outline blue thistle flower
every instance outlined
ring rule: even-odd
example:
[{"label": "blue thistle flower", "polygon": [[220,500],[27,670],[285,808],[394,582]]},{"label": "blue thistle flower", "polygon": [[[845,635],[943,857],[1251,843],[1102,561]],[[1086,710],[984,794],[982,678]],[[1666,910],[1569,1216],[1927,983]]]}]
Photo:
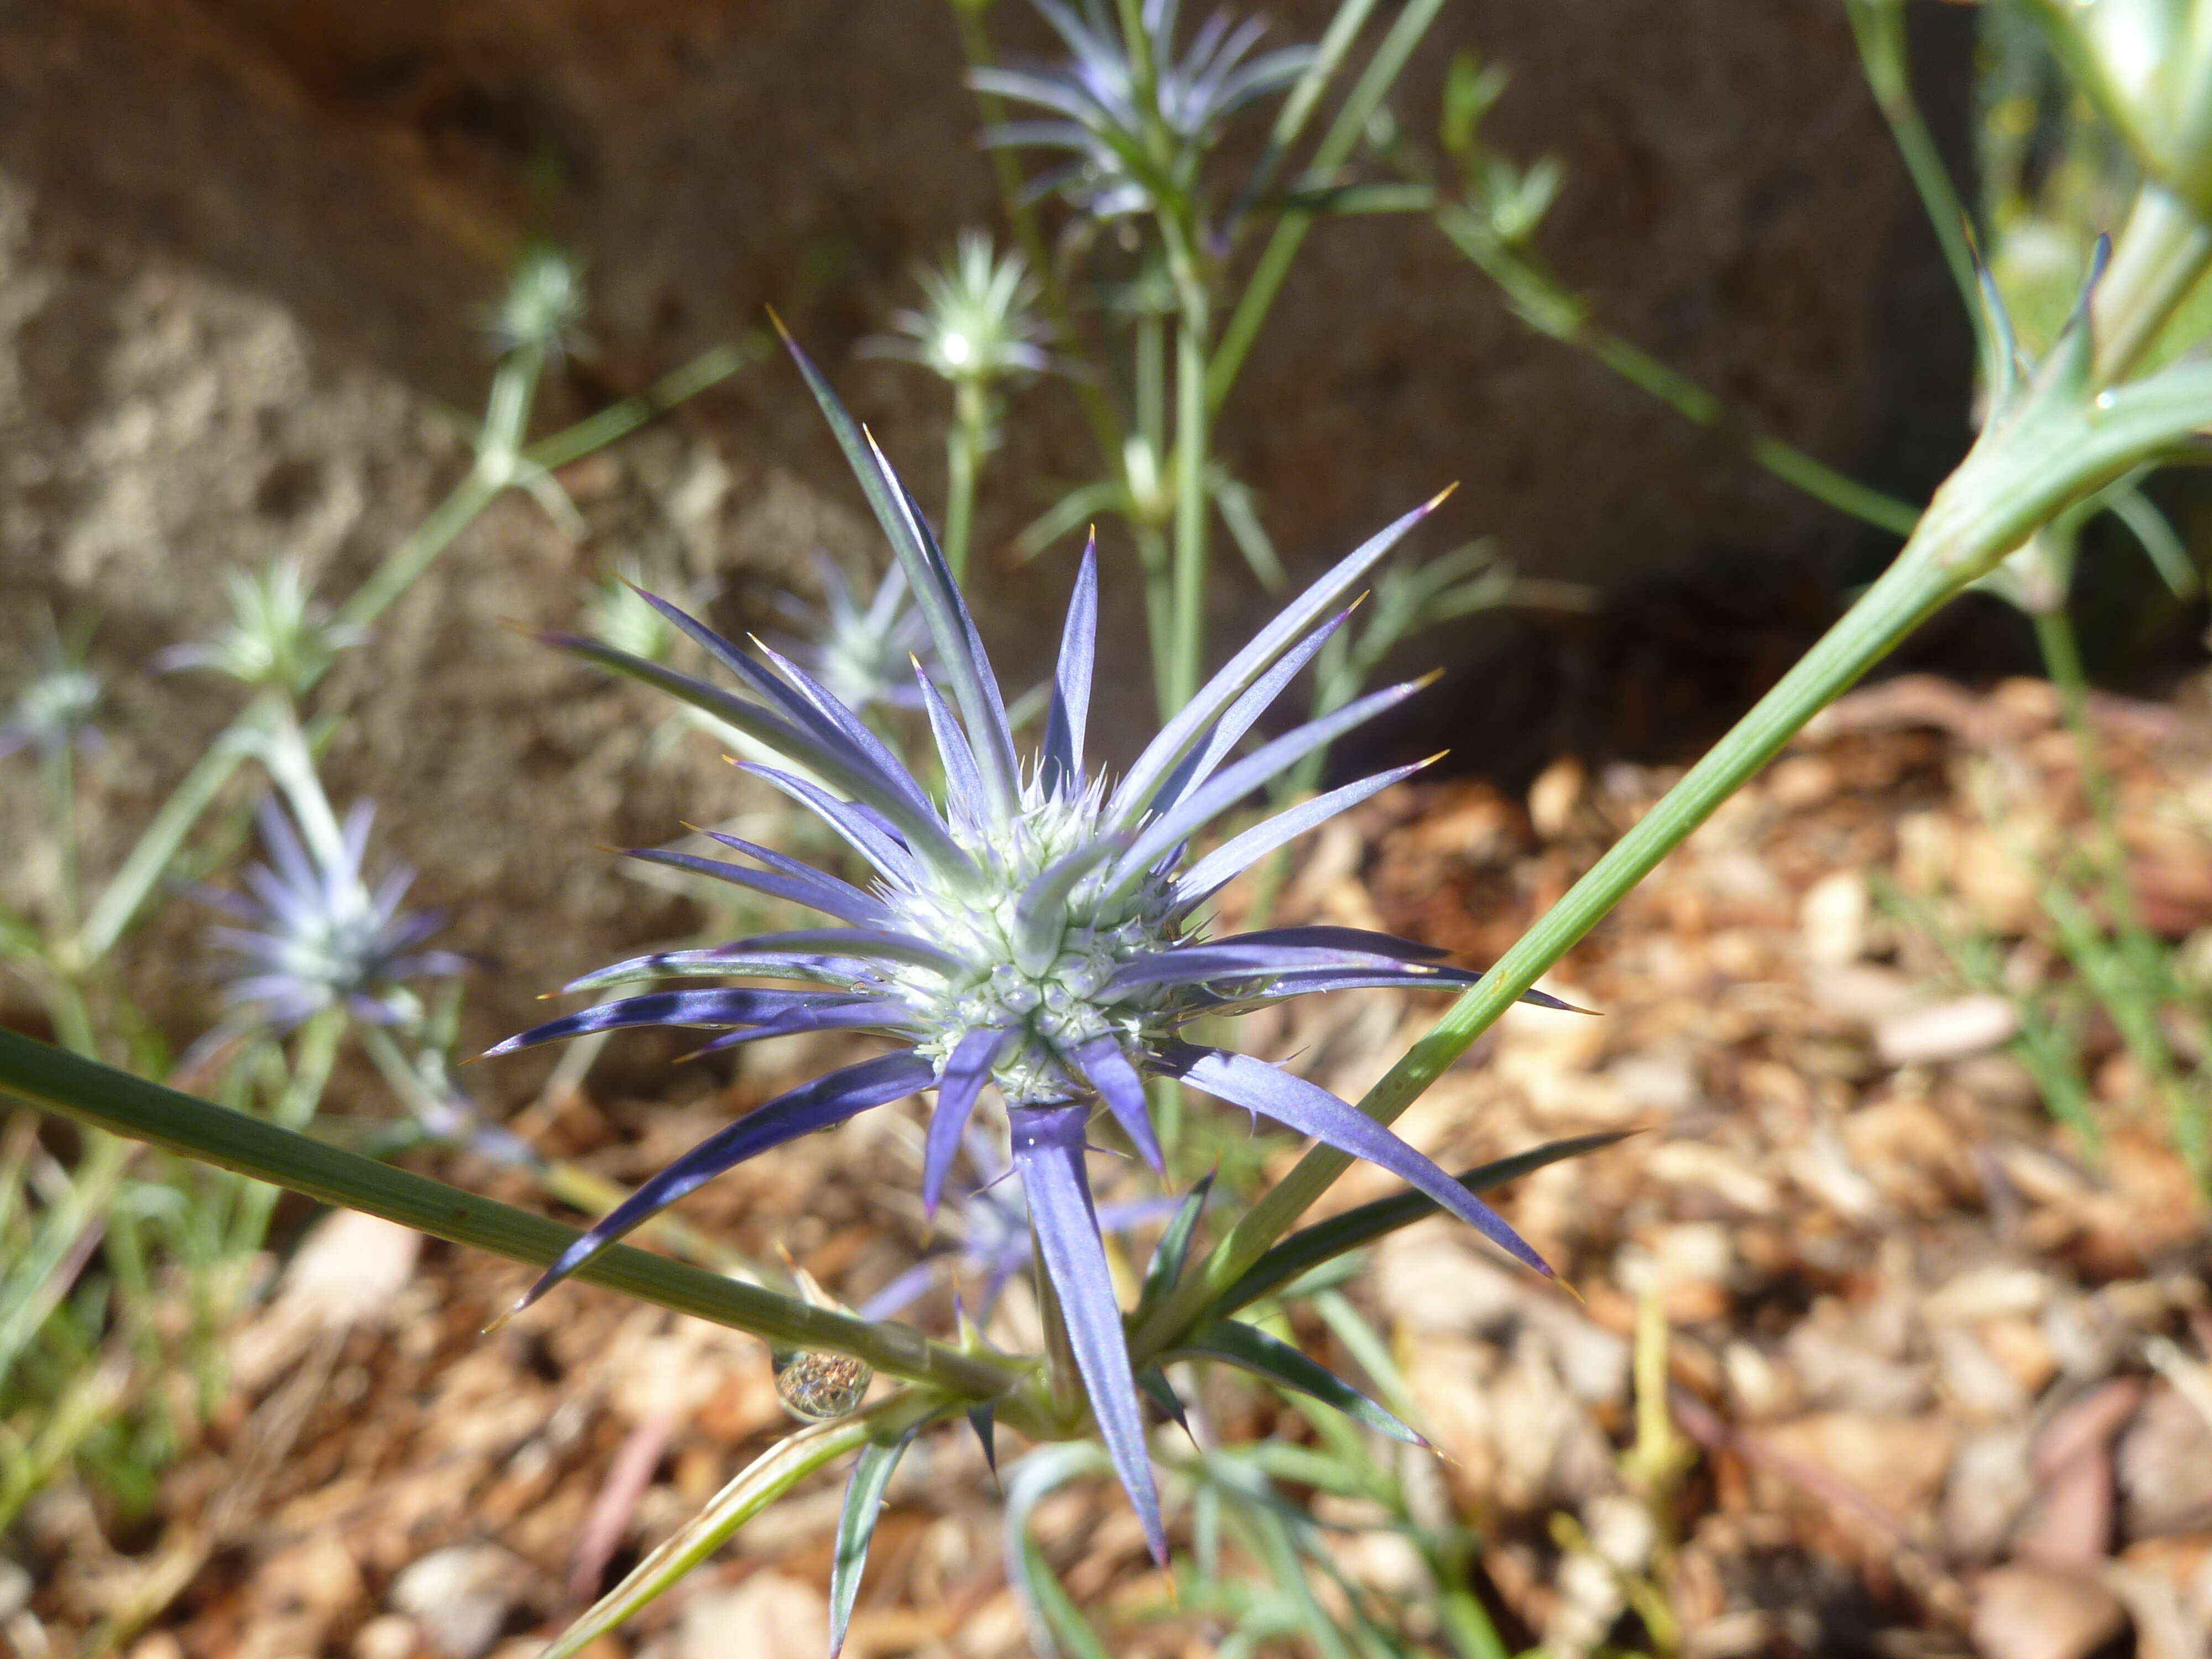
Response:
[{"label": "blue thistle flower", "polygon": [[1275,814],[1194,860],[1188,848],[1204,826],[1287,769],[1410,696],[1424,681],[1373,693],[1231,759],[1261,714],[1344,623],[1346,595],[1437,503],[1408,512],[1341,562],[1266,626],[1174,717],[1111,788],[1085,762],[1098,603],[1095,547],[1084,555],[1066,618],[1041,752],[1024,764],[974,623],[923,516],[880,452],[795,346],[796,358],[895,550],[937,647],[951,698],[917,677],[946,781],[939,803],[853,712],[804,669],[766,647],[759,661],[671,605],[660,608],[750,694],[743,696],[583,638],[550,636],[574,653],[667,690],[804,765],[818,782],[751,763],[745,766],[821,817],[877,871],[866,890],[731,836],[714,836],[749,864],[650,848],[631,854],[799,902],[842,923],[635,958],[574,981],[572,992],[659,977],[738,977],[814,982],[811,990],[740,987],[663,991],[617,1000],[508,1038],[494,1054],[595,1031],[652,1025],[720,1030],[710,1050],[802,1031],[842,1030],[887,1037],[898,1048],[820,1076],[769,1101],[681,1157],[576,1241],[516,1305],[525,1307],[618,1237],[716,1175],[770,1148],[925,1089],[938,1091],[924,1145],[923,1205],[933,1214],[981,1090],[994,1084],[1007,1105],[1012,1157],[1098,1425],[1159,1560],[1166,1548],[1124,1333],[1085,1168],[1085,1128],[1100,1103],[1156,1171],[1164,1162],[1147,1107],[1145,1073],[1164,1075],[1390,1170],[1540,1272],[1541,1258],[1500,1218],[1390,1130],[1321,1087],[1251,1057],[1182,1041],[1189,1022],[1310,993],[1359,987],[1458,988],[1477,979],[1416,942],[1344,927],[1291,927],[1208,939],[1200,913],[1239,872],[1297,836],[1421,769],[1393,767]]},{"label": "blue thistle flower", "polygon": [[85,660],[91,628],[89,618],[79,617],[64,625],[57,622],[51,611],[43,611],[31,632],[32,672],[22,680],[7,719],[0,721],[0,759],[27,747],[43,758],[58,756],[71,749],[96,754],[105,742],[93,722],[105,693],[104,678]]},{"label": "blue thistle flower", "polygon": [[[1224,11],[1209,16],[1179,57],[1174,48],[1181,0],[1146,0],[1140,18],[1153,67],[1152,112],[1139,103],[1142,90],[1121,30],[1098,0],[1084,0],[1080,14],[1061,0],[1032,0],[1072,55],[1067,61],[978,69],[969,77],[975,88],[1050,111],[1056,118],[1003,124],[985,132],[988,144],[1070,150],[1075,158],[1033,181],[1031,198],[1058,191],[1079,210],[1098,220],[1149,211],[1194,186],[1200,158],[1231,117],[1295,82],[1314,61],[1314,49],[1298,46],[1251,57],[1267,24],[1256,17],[1235,25]],[[1169,137],[1169,154],[1158,155],[1149,140],[1152,113]]]},{"label": "blue thistle flower", "polygon": [[270,863],[248,866],[244,878],[251,896],[199,887],[197,895],[241,924],[209,929],[209,943],[236,959],[225,975],[229,1029],[289,1031],[324,1008],[342,1005],[358,1018],[379,1025],[404,1024],[420,1016],[420,1005],[405,981],[463,973],[470,962],[458,952],[423,948],[447,920],[442,912],[405,913],[399,907],[415,872],[404,864],[392,866],[372,886],[362,868],[374,805],[356,801],[336,835],[303,838],[271,795],[257,808],[257,821]]},{"label": "blue thistle flower", "polygon": [[830,696],[849,709],[864,712],[879,706],[913,709],[922,706],[921,694],[914,683],[917,661],[926,672],[936,659],[928,628],[911,600],[905,573],[895,562],[863,604],[842,566],[824,554],[815,559],[823,597],[818,607],[789,594],[778,595],[777,608],[796,633],[777,641],[785,653],[808,671]]}]

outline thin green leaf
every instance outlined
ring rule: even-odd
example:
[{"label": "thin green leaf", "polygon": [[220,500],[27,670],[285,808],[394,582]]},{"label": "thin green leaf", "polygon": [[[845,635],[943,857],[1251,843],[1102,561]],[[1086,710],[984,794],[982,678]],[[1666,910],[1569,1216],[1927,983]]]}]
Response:
[{"label": "thin green leaf", "polygon": [[1260,518],[1255,492],[1217,467],[1209,470],[1208,488],[1216,507],[1244,560],[1261,585],[1269,592],[1280,592],[1287,579],[1279,556]]},{"label": "thin green leaf", "polygon": [[1139,1316],[1173,1289],[1182,1272],[1196,1224],[1215,1179],[1215,1173],[1210,1170],[1191,1190],[1165,1230],[1152,1255],[1139,1302]]},{"label": "thin green leaf", "polygon": [[2162,512],[2132,485],[2108,493],[2104,505],[2129,528],[2160,576],[2177,598],[2189,599],[2203,589],[2203,581],[2187,548]]},{"label": "thin green leaf", "polygon": [[750,1518],[809,1474],[859,1447],[871,1447],[885,1434],[907,1435],[945,1406],[943,1400],[922,1390],[907,1390],[854,1416],[813,1425],[776,1444],[738,1474],[696,1516],[645,1559],[623,1581],[562,1632],[541,1659],[568,1659],[598,1638],[617,1628],[698,1566]]},{"label": "thin green leaf", "polygon": [[1023,1599],[1032,1647],[1042,1659],[1057,1659],[1062,1642],[1078,1659],[1109,1659],[1106,1648],[1067,1595],[1028,1528],[1030,1516],[1042,1499],[1072,1479],[1112,1473],[1113,1465],[1103,1448],[1093,1441],[1048,1444],[1030,1454],[1012,1470],[1006,1486],[1005,1522],[1005,1559],[1015,1588]]},{"label": "thin green leaf", "polygon": [[1184,1406],[1160,1366],[1146,1366],[1134,1375],[1139,1388],[1168,1418],[1189,1434],[1190,1431]]},{"label": "thin green leaf", "polygon": [[846,1637],[885,1489],[903,1454],[920,1430],[915,1424],[890,1441],[872,1441],[862,1448],[848,1484],[837,1532],[830,1578],[830,1659],[838,1659]]},{"label": "thin green leaf", "polygon": [[1073,487],[1017,535],[1013,544],[1020,562],[1027,562],[1064,537],[1075,532],[1103,512],[1127,515],[1127,493],[1119,480],[1102,479]]},{"label": "thin green leaf", "polygon": [[[1442,1210],[1424,1194],[1411,1193],[1361,1206],[1284,1238],[1258,1259],[1209,1311],[1212,1319],[1221,1319],[1325,1261]],[[1602,1149],[1637,1132],[1625,1130],[1567,1138],[1465,1171],[1455,1178],[1472,1193],[1480,1194],[1551,1164]]]},{"label": "thin green leaf", "polygon": [[1407,1443],[1425,1446],[1428,1443],[1400,1419],[1296,1348],[1251,1326],[1234,1320],[1221,1320],[1178,1343],[1172,1352],[1176,1356],[1212,1358],[1236,1365],[1280,1387],[1316,1398],[1368,1426]]}]

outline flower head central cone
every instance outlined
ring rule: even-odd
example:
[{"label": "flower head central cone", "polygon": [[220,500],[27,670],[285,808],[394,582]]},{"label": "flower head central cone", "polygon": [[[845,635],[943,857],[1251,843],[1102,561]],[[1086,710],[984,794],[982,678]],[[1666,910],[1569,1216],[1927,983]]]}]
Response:
[{"label": "flower head central cone", "polygon": [[726,1169],[803,1134],[926,1089],[937,1091],[924,1144],[923,1202],[933,1212],[984,1086],[995,1084],[1009,1108],[1010,1154],[1099,1427],[1159,1559],[1166,1550],[1125,1339],[1085,1168],[1086,1124],[1098,1102],[1154,1170],[1165,1166],[1146,1101],[1146,1073],[1164,1075],[1389,1170],[1540,1272],[1542,1260],[1495,1213],[1389,1129],[1316,1085],[1250,1057],[1181,1040],[1188,1022],[1311,993],[1369,987],[1462,987],[1478,978],[1419,942],[1344,927],[1296,927],[1205,938],[1197,914],[1235,875],[1295,837],[1420,769],[1394,767],[1278,812],[1193,859],[1190,846],[1211,822],[1302,759],[1413,694],[1418,682],[1373,693],[1239,755],[1260,717],[1346,620],[1345,596],[1436,504],[1407,513],[1342,561],[1251,639],[1156,737],[1113,787],[1085,772],[1085,740],[1095,661],[1098,592],[1095,549],[1085,551],[1066,621],[1042,747],[1024,767],[976,628],[924,519],[883,456],[797,348],[793,350],[890,538],[936,648],[938,673],[915,676],[945,783],[933,797],[854,713],[799,665],[763,645],[757,659],[665,600],[650,601],[745,689],[741,696],[592,640],[559,635],[556,643],[698,706],[806,771],[747,765],[820,817],[874,870],[865,889],[733,836],[710,835],[745,862],[656,848],[632,855],[714,877],[813,910],[839,923],[631,959],[574,981],[573,992],[657,978],[772,981],[622,996],[508,1039],[494,1054],[586,1033],[654,1024],[719,1030],[710,1049],[805,1031],[845,1030],[891,1039],[894,1049],[820,1076],[768,1102],[681,1157],[574,1243],[517,1306],[526,1305],[631,1228]]}]

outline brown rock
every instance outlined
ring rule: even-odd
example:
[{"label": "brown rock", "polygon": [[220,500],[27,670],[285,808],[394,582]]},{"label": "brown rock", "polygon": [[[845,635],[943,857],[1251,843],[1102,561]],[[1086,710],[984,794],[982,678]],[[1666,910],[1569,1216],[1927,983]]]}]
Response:
[{"label": "brown rock", "polygon": [[1918,1515],[1942,1486],[1954,1449],[1954,1431],[1936,1416],[1899,1416],[1841,1411],[1816,1413],[1766,1428],[1761,1437],[1775,1450],[1815,1467],[1840,1480],[1900,1520]]},{"label": "brown rock", "polygon": [[2036,1498],[2014,1541],[2019,1559],[2057,1570],[2087,1568],[2104,1558],[2111,1547],[2116,1507],[2112,1442],[2143,1399],[2143,1384],[2133,1379],[2117,1379],[2089,1390],[2051,1419],[2036,1440],[2031,1460],[2039,1482]]},{"label": "brown rock", "polygon": [[1982,1659],[2083,1659],[2125,1627],[2126,1615],[2120,1601],[2094,1579],[2014,1565],[1993,1570],[1977,1582],[1972,1636]]},{"label": "brown rock", "polygon": [[2116,1466],[2125,1533],[2133,1539],[2212,1530],[2212,1428],[2198,1408],[2167,1383],[2154,1384],[2138,1414],[2122,1436],[2116,1450]]}]

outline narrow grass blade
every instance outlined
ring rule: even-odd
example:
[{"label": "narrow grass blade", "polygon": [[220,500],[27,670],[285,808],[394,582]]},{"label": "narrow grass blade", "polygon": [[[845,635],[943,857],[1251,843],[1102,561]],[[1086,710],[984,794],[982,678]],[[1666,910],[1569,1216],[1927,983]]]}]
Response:
[{"label": "narrow grass blade", "polygon": [[1316,1398],[1363,1424],[1407,1443],[1426,1447],[1427,1442],[1395,1416],[1296,1348],[1251,1326],[1232,1320],[1221,1320],[1178,1343],[1170,1356],[1217,1359],[1237,1366],[1282,1388]]},{"label": "narrow grass blade", "polygon": [[[1439,1212],[1440,1206],[1417,1191],[1360,1206],[1285,1238],[1260,1258],[1210,1310],[1213,1318],[1226,1316],[1316,1267],[1350,1250],[1358,1249],[1415,1221]],[[1588,1154],[1619,1142],[1636,1132],[1625,1130],[1567,1138],[1464,1171],[1455,1179],[1471,1193],[1479,1194],[1556,1162]]]},{"label": "narrow grass blade", "polygon": [[848,1482],[836,1534],[830,1582],[830,1659],[837,1659],[842,1649],[885,1489],[902,1455],[920,1429],[917,1424],[889,1442],[872,1441],[862,1448]]},{"label": "narrow grass blade", "polygon": [[1168,1293],[1180,1279],[1198,1220],[1210,1194],[1216,1176],[1211,1171],[1194,1187],[1164,1232],[1147,1269],[1136,1316],[1140,1319],[1152,1306]]},{"label": "narrow grass blade", "polygon": [[908,1433],[942,1406],[943,1401],[923,1391],[908,1390],[849,1418],[813,1425],[776,1444],[738,1474],[696,1516],[648,1555],[624,1580],[566,1629],[542,1659],[568,1659],[647,1607],[722,1546],[743,1524],[808,1475],[856,1449],[872,1446],[881,1436]]}]

